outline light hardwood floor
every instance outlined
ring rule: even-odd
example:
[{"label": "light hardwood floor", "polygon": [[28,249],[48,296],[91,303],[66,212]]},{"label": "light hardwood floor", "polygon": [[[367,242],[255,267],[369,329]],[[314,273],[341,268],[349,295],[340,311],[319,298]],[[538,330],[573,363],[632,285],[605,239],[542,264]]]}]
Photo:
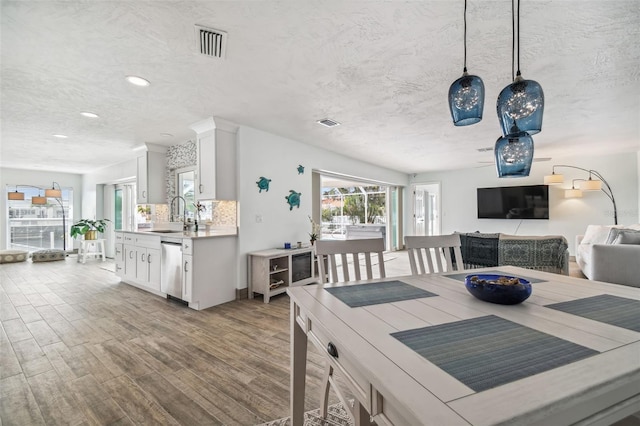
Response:
[{"label": "light hardwood floor", "polygon": [[[289,404],[289,300],[286,294],[274,297],[269,304],[264,304],[261,297],[236,301],[201,311],[196,311],[121,283],[111,271],[114,263],[95,260],[80,265],[73,256],[63,261],[34,264],[30,262],[0,265],[0,425],[169,424],[199,425],[203,424],[251,425],[287,416]],[[306,410],[317,408],[320,379],[324,365],[319,354],[309,345]],[[389,254],[386,264],[387,276],[410,274],[406,252]]]},{"label": "light hardwood floor", "polygon": [[[233,302],[203,311],[196,311],[121,283],[113,273],[105,269],[113,266],[111,262],[90,261],[80,265],[72,256],[63,261],[34,264],[30,262],[0,265],[0,417],[2,425],[75,424],[206,424],[251,425],[287,416],[289,403],[289,301],[286,295],[276,297],[267,305],[259,298]],[[308,409],[317,408],[320,378],[323,366],[320,356],[311,351],[308,364]]]}]

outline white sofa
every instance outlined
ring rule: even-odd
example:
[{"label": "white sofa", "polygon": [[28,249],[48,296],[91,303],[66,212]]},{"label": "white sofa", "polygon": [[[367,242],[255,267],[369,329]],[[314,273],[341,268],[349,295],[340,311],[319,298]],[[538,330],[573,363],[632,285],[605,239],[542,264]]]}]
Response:
[{"label": "white sofa", "polygon": [[584,274],[588,279],[626,285],[640,287],[640,224],[626,226],[622,225],[610,226],[589,225],[584,235],[576,235],[576,261]]}]

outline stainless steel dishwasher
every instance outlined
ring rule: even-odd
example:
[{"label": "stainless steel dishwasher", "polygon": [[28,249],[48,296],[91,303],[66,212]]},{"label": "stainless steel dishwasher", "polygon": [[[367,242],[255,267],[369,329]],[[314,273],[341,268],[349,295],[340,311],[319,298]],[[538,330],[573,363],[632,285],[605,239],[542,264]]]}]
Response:
[{"label": "stainless steel dishwasher", "polygon": [[161,291],[172,297],[182,300],[182,245],[174,242],[163,241],[161,245],[162,253],[161,263],[162,267],[161,274]]}]

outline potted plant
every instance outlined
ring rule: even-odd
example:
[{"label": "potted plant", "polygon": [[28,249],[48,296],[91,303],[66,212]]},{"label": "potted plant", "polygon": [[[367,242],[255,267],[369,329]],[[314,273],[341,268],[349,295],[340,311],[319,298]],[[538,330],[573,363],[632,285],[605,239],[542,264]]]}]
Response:
[{"label": "potted plant", "polygon": [[81,219],[70,227],[70,232],[72,237],[75,238],[78,236],[84,236],[84,240],[93,240],[97,239],[97,234],[105,231],[107,224],[111,220],[107,219],[92,220],[90,219]]},{"label": "potted plant", "polygon": [[309,219],[311,224],[311,231],[309,234],[310,240],[310,244],[313,245],[318,238],[321,230],[321,226],[320,225],[315,223],[315,221],[310,217],[312,216],[308,216]]}]

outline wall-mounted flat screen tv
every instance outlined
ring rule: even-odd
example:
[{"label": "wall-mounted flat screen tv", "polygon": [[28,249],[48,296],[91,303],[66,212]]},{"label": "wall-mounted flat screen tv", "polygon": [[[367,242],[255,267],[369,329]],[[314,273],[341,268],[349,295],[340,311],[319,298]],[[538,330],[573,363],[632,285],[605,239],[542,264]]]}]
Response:
[{"label": "wall-mounted flat screen tv", "polygon": [[533,185],[529,186],[519,186],[484,188],[477,188],[477,212],[478,218],[509,219],[549,219],[549,210],[548,185]]}]

